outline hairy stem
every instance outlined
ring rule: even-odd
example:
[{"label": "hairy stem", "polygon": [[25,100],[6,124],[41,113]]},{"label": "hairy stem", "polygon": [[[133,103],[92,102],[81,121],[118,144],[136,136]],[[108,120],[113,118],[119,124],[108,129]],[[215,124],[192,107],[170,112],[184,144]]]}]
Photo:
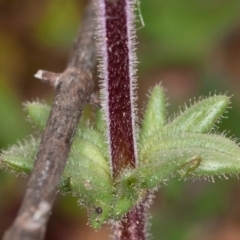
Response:
[{"label": "hairy stem", "polygon": [[137,162],[137,153],[136,148],[134,104],[133,93],[134,95],[134,56],[133,45],[134,45],[132,37],[133,31],[134,30],[129,27],[132,26],[133,10],[129,1],[123,0],[99,0],[99,24],[100,26],[99,35],[101,63],[100,69],[102,73],[103,79],[102,83],[103,87],[103,107],[105,111],[108,128],[107,131],[111,161],[113,178],[116,178],[120,171],[128,166],[135,167]]},{"label": "hairy stem", "polygon": [[[99,29],[98,36],[101,61],[100,69],[102,74],[102,100],[107,122],[107,134],[109,145],[109,153],[111,161],[113,179],[119,176],[122,170],[129,167],[134,168],[137,166],[136,131],[135,122],[135,98],[134,94],[135,84],[135,66],[136,64],[135,49],[134,6],[135,0],[99,0],[99,6],[98,17]],[[145,239],[145,223],[144,204],[139,204],[126,214],[116,227],[115,236],[116,240],[127,240]]]},{"label": "hairy stem", "polygon": [[146,218],[145,207],[144,203],[140,203],[140,204],[136,206],[127,213],[122,219],[118,224],[117,222],[114,232],[114,240],[142,240],[146,239]]},{"label": "hairy stem", "polygon": [[106,0],[106,16],[108,16],[106,23],[106,38],[108,39],[107,43],[108,69],[107,68],[108,76],[108,100],[109,134],[111,147],[112,171],[114,177],[124,168],[128,165],[135,168],[136,162],[136,156],[134,146],[134,139],[133,107],[133,103],[131,98],[131,94],[133,90],[130,81],[132,81],[130,74],[131,69],[129,67],[130,57],[129,46],[128,42],[130,41],[127,26],[129,20],[127,18],[127,5],[126,1],[120,0],[113,3]]}]

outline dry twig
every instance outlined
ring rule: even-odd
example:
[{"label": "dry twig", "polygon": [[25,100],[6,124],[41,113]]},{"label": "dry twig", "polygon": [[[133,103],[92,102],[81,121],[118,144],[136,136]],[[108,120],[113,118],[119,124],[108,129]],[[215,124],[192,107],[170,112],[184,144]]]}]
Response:
[{"label": "dry twig", "polygon": [[46,227],[56,195],[61,176],[65,166],[70,149],[75,130],[84,106],[89,100],[93,90],[93,80],[92,76],[95,68],[96,58],[96,53],[94,40],[95,20],[95,11],[93,1],[88,7],[80,30],[78,36],[75,40],[66,70],[61,74],[56,74],[45,71],[38,72],[36,76],[41,78],[50,83],[55,87],[56,94],[50,115],[40,144],[33,171],[30,177],[22,204],[17,216],[12,226],[5,233],[3,240],[40,240],[44,238]]}]

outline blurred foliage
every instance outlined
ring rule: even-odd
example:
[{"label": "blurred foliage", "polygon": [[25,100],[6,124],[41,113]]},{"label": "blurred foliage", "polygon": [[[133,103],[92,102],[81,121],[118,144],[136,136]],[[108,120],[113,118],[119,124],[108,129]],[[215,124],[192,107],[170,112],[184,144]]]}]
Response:
[{"label": "blurred foliage", "polygon": [[151,58],[142,57],[141,61],[148,66],[155,66],[160,63],[165,66],[172,64],[194,64],[204,65],[203,58],[206,56],[208,49],[215,45],[218,40],[226,34],[233,25],[238,23],[239,16],[240,2],[237,0],[226,1],[206,0],[167,0],[155,1],[142,1],[141,5],[142,9],[142,14],[146,25],[142,32],[143,37],[147,40],[147,53]]},{"label": "blurred foliage", "polygon": [[[147,0],[140,3],[141,10],[146,26],[138,31],[138,52],[140,64],[139,91],[139,107],[141,108],[146,98],[146,89],[161,81],[168,90],[167,94],[170,100],[169,112],[173,111],[190,97],[208,94],[215,91],[228,92],[229,95],[236,94],[232,97],[233,107],[218,131],[225,129],[230,130],[230,134],[240,138],[240,109],[239,105],[240,99],[239,91],[240,87],[240,0]],[[0,5],[0,133],[0,147],[4,148],[15,141],[24,137],[30,130],[24,119],[21,103],[32,98],[51,99],[53,94],[51,89],[33,78],[34,73],[39,69],[61,72],[65,67],[69,50],[73,41],[86,1],[68,0],[51,0],[35,1],[1,0]],[[215,184],[206,182],[174,182],[167,186],[163,186],[152,209],[154,216],[152,220],[153,226],[154,239],[177,240],[196,240],[200,239],[209,240],[234,240],[240,238],[240,224],[239,220],[240,212],[238,205],[240,198],[240,182],[234,178],[230,180],[217,180]],[[85,239],[108,239],[105,230],[94,234],[90,228],[86,228],[86,218],[81,209],[76,206],[76,200],[68,197],[61,197],[56,204],[50,223],[46,239],[56,240],[67,239],[80,239],[83,235]],[[6,221],[1,221],[0,228],[0,235],[12,221],[20,204],[26,181],[1,171],[0,176],[1,183],[0,196],[0,217]]]},{"label": "blurred foliage", "polygon": [[45,13],[41,17],[38,22],[36,26],[35,32],[36,42],[52,47],[58,47],[68,46],[70,42],[74,39],[76,30],[79,24],[79,11],[77,6],[76,1],[53,0],[48,3]]}]

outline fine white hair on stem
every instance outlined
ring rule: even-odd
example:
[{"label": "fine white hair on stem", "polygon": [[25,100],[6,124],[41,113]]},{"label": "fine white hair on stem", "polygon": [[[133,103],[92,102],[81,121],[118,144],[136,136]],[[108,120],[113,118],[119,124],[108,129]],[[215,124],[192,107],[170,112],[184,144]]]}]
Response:
[{"label": "fine white hair on stem", "polygon": [[[135,17],[134,8],[137,0],[120,0],[124,2],[125,8],[126,28],[126,35],[114,42],[109,41],[108,37],[107,20],[117,18],[113,16],[107,16],[106,7],[111,1],[103,0],[98,0],[97,13],[97,41],[99,64],[98,68],[100,73],[101,82],[100,80],[100,94],[101,102],[107,127],[106,133],[109,149],[109,154],[111,165],[112,163],[111,138],[110,126],[111,122],[110,116],[109,87],[109,58],[108,54],[112,53],[112,48],[116,45],[125,40],[127,46],[126,57],[124,58],[128,58],[128,70],[129,88],[130,103],[129,103],[131,111],[131,130],[133,138],[133,145],[135,160],[135,165],[137,165],[137,132],[136,120],[137,112],[136,102],[137,98],[136,91],[136,66],[137,62],[136,55],[136,40],[135,21]],[[109,42],[112,42],[108,47]],[[113,168],[112,164],[111,168]]]},{"label": "fine white hair on stem", "polygon": [[136,90],[137,86],[136,71],[137,60],[136,53],[136,38],[135,21],[134,6],[136,2],[137,1],[134,0],[130,1],[126,1],[127,5],[127,23],[128,29],[127,27],[128,33],[127,32],[128,37],[128,41],[129,57],[129,63],[130,83],[130,89],[132,116],[133,137],[134,139],[134,148],[136,161],[136,165],[138,165],[137,141],[136,136],[138,136],[137,131],[138,131],[136,123],[137,110],[136,103],[137,99]]}]

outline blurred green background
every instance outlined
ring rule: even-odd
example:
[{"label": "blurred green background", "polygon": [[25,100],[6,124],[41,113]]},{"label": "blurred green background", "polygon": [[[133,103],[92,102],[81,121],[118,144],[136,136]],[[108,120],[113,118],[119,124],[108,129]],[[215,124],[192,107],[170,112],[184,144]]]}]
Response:
[{"label": "blurred green background", "polygon": [[[143,111],[146,98],[147,90],[159,82],[167,89],[167,95],[169,99],[169,114],[178,111],[178,107],[191,98],[202,96],[208,96],[210,92],[225,93],[232,96],[232,108],[228,111],[228,116],[219,126],[219,131],[229,130],[228,136],[240,137],[240,0],[143,0],[140,6],[141,12],[146,27],[142,27],[138,10],[138,48],[137,52],[139,59],[138,73],[139,85],[138,91],[139,95],[138,105],[140,118]],[[82,15],[86,1],[68,0],[49,0],[35,1],[1,0],[0,5],[0,148],[3,149],[20,140],[33,131],[25,119],[25,115],[22,109],[22,102],[37,99],[44,99],[50,103],[53,96],[52,88],[34,79],[33,75],[40,69],[60,72],[64,70],[70,49]],[[175,240],[240,240],[240,181],[236,178],[215,179],[215,183],[206,181],[185,182],[173,181],[167,186],[161,186],[151,210],[153,214],[151,230],[154,239]],[[59,196],[53,211],[46,237],[47,240],[108,239],[109,230],[105,228],[96,233],[87,226],[86,211],[77,206],[77,199],[65,196]],[[0,237],[13,220],[21,203],[27,181],[28,180],[0,170]]]}]

